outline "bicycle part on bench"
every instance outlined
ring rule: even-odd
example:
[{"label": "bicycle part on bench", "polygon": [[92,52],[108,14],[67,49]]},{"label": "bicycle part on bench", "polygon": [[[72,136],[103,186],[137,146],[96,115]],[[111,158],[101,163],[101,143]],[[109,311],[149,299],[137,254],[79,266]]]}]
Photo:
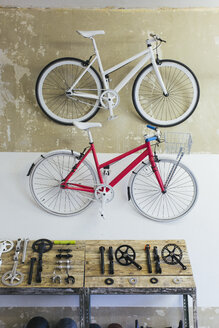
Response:
[{"label": "bicycle part on bench", "polygon": [[95,196],[96,200],[100,201],[101,202],[100,211],[99,209],[102,218],[104,218],[104,216],[105,204],[111,201],[114,197],[114,192],[113,188],[109,185],[102,184],[98,186],[97,187],[95,190]]},{"label": "bicycle part on bench", "polygon": [[69,270],[67,265],[66,271],[67,277],[65,278],[65,282],[69,284],[71,283],[74,284],[75,283],[75,279],[74,276],[69,275]]},{"label": "bicycle part on bench", "polygon": [[32,279],[33,273],[34,265],[37,259],[35,258],[37,257],[32,257],[30,262],[30,266],[28,278],[28,284],[30,285],[32,283]]},{"label": "bicycle part on bench", "polygon": [[100,264],[101,274],[104,274],[105,271],[104,266],[104,256],[105,248],[104,246],[100,246],[99,248],[100,254]]},{"label": "bicycle part on bench", "polygon": [[20,237],[17,241],[16,247],[15,249],[14,262],[12,270],[5,273],[2,277],[2,283],[7,286],[16,286],[22,283],[22,282],[24,278],[24,274],[18,271],[17,270],[19,255],[21,248],[21,243],[22,241]]},{"label": "bicycle part on bench", "polygon": [[57,253],[56,258],[61,259],[61,258],[68,259],[74,256],[71,254],[58,254]]},{"label": "bicycle part on bench", "polygon": [[137,283],[137,278],[132,277],[132,278],[129,279],[129,283],[132,285],[136,285]]},{"label": "bicycle part on bench", "polygon": [[37,266],[36,282],[41,283],[42,279],[41,280],[41,275],[43,268],[42,263],[42,259],[43,253],[45,253],[51,250],[53,245],[52,241],[51,241],[47,239],[41,239],[37,240],[33,243],[32,248],[35,251],[33,252],[37,252],[39,255]]},{"label": "bicycle part on bench", "polygon": [[146,259],[147,263],[148,273],[152,273],[151,259],[150,254],[150,245],[148,244],[145,245]]},{"label": "bicycle part on bench", "polygon": [[55,268],[60,270],[64,269],[68,269],[68,270],[73,268],[74,267],[69,264],[65,265],[60,265]]},{"label": "bicycle part on bench", "polygon": [[52,282],[55,283],[59,283],[60,285],[61,281],[61,276],[56,274],[55,269],[51,278]]},{"label": "bicycle part on bench", "polygon": [[157,274],[161,274],[162,272],[162,270],[160,264],[160,258],[158,254],[158,251],[157,246],[154,246],[153,251],[154,260],[155,264],[155,271]]},{"label": "bicycle part on bench", "polygon": [[109,259],[109,274],[114,274],[114,268],[113,253],[113,249],[110,245],[108,253]]},{"label": "bicycle part on bench", "polygon": [[7,240],[0,240],[0,267],[1,269],[2,261],[2,254],[5,253],[6,253],[12,250],[14,246],[14,245],[13,241]]},{"label": "bicycle part on bench", "polygon": [[64,265],[60,265],[56,267],[56,268],[60,270],[65,269],[66,269],[66,273],[67,277],[65,279],[65,283],[66,281],[69,285],[70,281],[73,285],[75,281],[75,278],[74,277],[69,275],[69,269],[71,269],[74,267],[70,265],[71,261],[69,260],[65,261],[67,262],[63,261],[59,261],[56,263],[60,264],[65,262],[66,263],[68,264]]},{"label": "bicycle part on bench", "polygon": [[110,285],[114,284],[114,279],[110,278],[106,278],[104,281],[104,282],[106,285]]},{"label": "bicycle part on bench", "polygon": [[135,262],[135,260],[136,254],[134,250],[131,246],[127,245],[121,245],[116,249],[115,254],[116,259],[120,265],[127,266],[131,264],[135,265],[138,270],[141,270],[142,268],[139,264]]},{"label": "bicycle part on bench", "polygon": [[60,265],[60,264],[64,264],[69,265],[71,264],[71,260],[60,260],[56,262],[56,263]]},{"label": "bicycle part on bench", "polygon": [[24,241],[23,251],[22,256],[22,264],[26,263],[25,262],[27,248],[29,240],[29,238],[25,238]]},{"label": "bicycle part on bench", "polygon": [[183,254],[181,249],[178,245],[174,244],[168,244],[164,246],[161,252],[162,257],[165,263],[169,264],[170,265],[174,265],[179,264],[182,268],[184,270],[188,269],[187,268],[181,261]]},{"label": "bicycle part on bench", "polygon": [[63,253],[68,253],[72,252],[72,249],[68,249],[70,248],[66,249],[58,249],[57,251],[60,253],[65,252]]}]

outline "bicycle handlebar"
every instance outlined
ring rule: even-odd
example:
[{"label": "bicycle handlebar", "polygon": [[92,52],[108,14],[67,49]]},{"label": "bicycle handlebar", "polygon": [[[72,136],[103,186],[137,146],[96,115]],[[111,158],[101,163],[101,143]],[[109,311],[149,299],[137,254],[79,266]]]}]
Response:
[{"label": "bicycle handlebar", "polygon": [[147,125],[147,128],[151,129],[155,131],[156,131],[154,135],[145,135],[145,139],[148,143],[149,140],[149,142],[154,140],[158,140],[156,141],[160,142],[161,133],[160,130],[156,127],[149,125]]},{"label": "bicycle handlebar", "polygon": [[161,42],[165,42],[166,44],[166,40],[161,39],[158,35],[150,33],[150,35],[153,39],[153,41],[156,41],[157,40]]},{"label": "bicycle handlebar", "polygon": [[151,129],[156,131],[158,129],[156,127],[149,125],[146,126]]}]

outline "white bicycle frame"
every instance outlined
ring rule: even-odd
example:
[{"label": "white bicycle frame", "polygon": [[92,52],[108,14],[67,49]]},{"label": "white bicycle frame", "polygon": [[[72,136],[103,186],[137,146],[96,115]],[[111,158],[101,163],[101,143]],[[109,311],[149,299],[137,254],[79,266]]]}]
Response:
[{"label": "white bicycle frame", "polygon": [[[167,94],[167,91],[163,81],[156,62],[151,43],[155,41],[154,39],[147,40],[147,49],[139,53],[116,65],[104,71],[98,49],[95,41],[93,37],[89,37],[92,40],[95,53],[95,57],[93,59],[82,73],[77,79],[67,92],[72,95],[78,97],[94,99],[99,99],[100,96],[92,94],[78,91],[81,89],[77,89],[77,92],[73,91],[77,84],[80,80],[94,63],[97,60],[100,72],[104,86],[104,91],[109,90],[109,82],[107,76],[111,73],[117,70],[135,60],[143,56],[145,56],[136,65],[119,83],[113,90],[117,93],[121,92],[120,91],[130,80],[145,64],[147,61],[151,60],[152,65],[159,83],[165,95]],[[112,106],[110,106],[110,100],[109,105],[110,116],[113,117]]]}]

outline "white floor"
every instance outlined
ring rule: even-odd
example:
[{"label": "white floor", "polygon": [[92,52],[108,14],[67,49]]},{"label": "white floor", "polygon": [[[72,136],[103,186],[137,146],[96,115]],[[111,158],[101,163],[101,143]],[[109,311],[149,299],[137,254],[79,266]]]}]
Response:
[{"label": "white floor", "polygon": [[[219,285],[218,281],[219,263],[218,259],[219,247],[218,241],[219,221],[219,200],[218,196],[219,176],[219,155],[191,155],[184,158],[183,162],[191,168],[197,179],[199,187],[199,195],[197,204],[188,215],[177,221],[169,223],[158,223],[149,220],[139,214],[127,199],[127,186],[128,178],[124,179],[119,186],[115,186],[115,198],[106,206],[107,219],[103,221],[98,214],[98,205],[94,204],[79,216],[64,218],[53,216],[40,209],[33,200],[29,192],[28,181],[26,174],[31,164],[40,155],[36,153],[0,153],[0,180],[2,184],[0,191],[1,220],[0,239],[14,239],[27,237],[34,240],[39,238],[60,239],[142,239],[146,241],[152,239],[186,239],[198,292],[198,305],[202,307],[219,307]],[[72,297],[24,296],[26,297],[0,296],[0,306],[18,306],[33,305],[48,306],[72,304]],[[164,303],[161,297],[154,298],[141,296],[137,297],[121,297],[113,298],[113,304],[121,306],[140,306],[149,305],[160,306]],[[91,303],[96,306],[112,305],[112,297],[101,297],[95,296]],[[165,301],[165,306],[176,306],[176,298],[172,297]],[[105,160],[113,156],[108,154],[101,154],[100,159]],[[120,163],[118,169],[124,164]],[[75,297],[73,303],[78,301]]]}]

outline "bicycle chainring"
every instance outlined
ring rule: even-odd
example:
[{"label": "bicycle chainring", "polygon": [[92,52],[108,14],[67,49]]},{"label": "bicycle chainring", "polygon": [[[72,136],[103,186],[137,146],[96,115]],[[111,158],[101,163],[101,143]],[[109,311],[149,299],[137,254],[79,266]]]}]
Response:
[{"label": "bicycle chainring", "polygon": [[13,249],[14,245],[13,241],[9,240],[0,240],[1,247],[0,248],[2,253],[5,253],[11,251]]},{"label": "bicycle chainring", "polygon": [[105,198],[105,202],[107,203],[111,201],[114,197],[114,192],[113,188],[109,185],[107,185],[101,184],[103,185],[99,185],[95,190],[95,198],[100,201],[101,199],[102,201],[103,197]]},{"label": "bicycle chainring", "polygon": [[[179,261],[181,261],[183,254],[181,249],[178,245],[174,244],[168,244],[164,246],[161,252],[161,255],[165,263],[169,264],[170,265],[175,265],[179,263]],[[178,261],[176,260],[178,259]]]},{"label": "bicycle chainring", "polygon": [[51,241],[47,239],[39,239],[37,240],[33,243],[32,248],[35,252],[42,253],[48,252],[50,249],[51,251],[51,249],[53,245],[52,241]]},{"label": "bicycle chainring", "polygon": [[115,257],[119,264],[125,266],[127,266],[133,263],[132,261],[134,261],[136,256],[135,250],[130,246],[128,245],[122,245],[118,247],[115,252]]},{"label": "bicycle chainring", "polygon": [[115,91],[110,89],[103,92],[100,97],[100,102],[102,107],[106,109],[109,109],[109,104],[111,105],[111,109],[117,107],[120,101],[120,99],[118,93]]}]

